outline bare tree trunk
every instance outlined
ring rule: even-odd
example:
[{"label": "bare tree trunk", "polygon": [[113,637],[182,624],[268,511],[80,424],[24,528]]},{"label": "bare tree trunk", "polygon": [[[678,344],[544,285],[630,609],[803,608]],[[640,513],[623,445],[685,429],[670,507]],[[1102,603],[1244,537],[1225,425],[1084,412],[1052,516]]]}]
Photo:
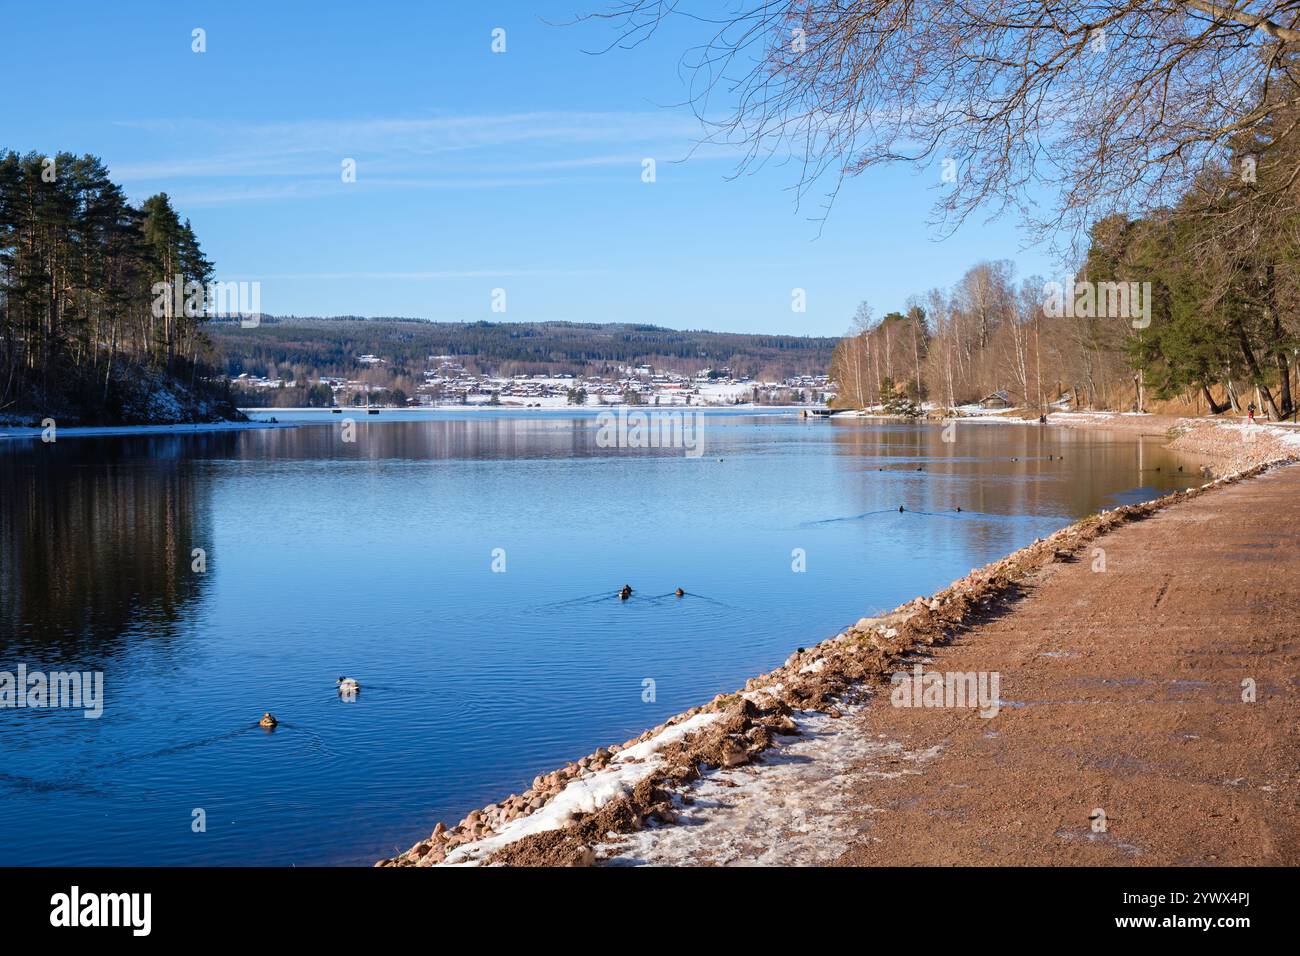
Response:
[{"label": "bare tree trunk", "polygon": [[861,378],[862,366],[861,350],[864,343],[862,337],[858,336],[852,340],[851,359],[854,373],[857,404],[860,409],[865,407],[865,398],[862,388],[862,382]]},{"label": "bare tree trunk", "polygon": [[[881,391],[881,386],[879,373],[878,354],[877,349],[872,349],[871,354],[873,366],[873,382],[871,383],[874,387],[873,396],[878,396]],[[873,398],[873,405],[876,399]]]},{"label": "bare tree trunk", "polygon": [[1231,407],[1230,403],[1219,404],[1213,397],[1207,384],[1202,383],[1201,392],[1209,406],[1211,413],[1217,415],[1227,411]]},{"label": "bare tree trunk", "polygon": [[919,356],[919,345],[917,331],[917,320],[913,318],[912,327],[912,332],[914,356],[914,365],[917,399],[918,405],[923,400],[923,394],[921,376],[921,370]]},{"label": "bare tree trunk", "polygon": [[[1252,376],[1257,383],[1261,381],[1262,374],[1240,318],[1237,318],[1233,324],[1238,337],[1240,347]],[[1281,419],[1277,405],[1268,387],[1262,384],[1257,384],[1257,389],[1263,401],[1268,407],[1274,420]]]},{"label": "bare tree trunk", "polygon": [[886,373],[887,378],[893,383],[892,362],[892,346],[890,324],[889,322],[882,322],[885,334],[885,351]]},{"label": "bare tree trunk", "polygon": [[1279,349],[1275,354],[1276,362],[1279,374],[1280,405],[1281,417],[1285,417],[1291,413],[1294,407],[1290,381],[1290,372],[1288,362],[1283,351]]},{"label": "bare tree trunk", "polygon": [[1036,386],[1038,406],[1041,414],[1044,407],[1044,398],[1042,388],[1042,376],[1040,343],[1041,321],[1035,316],[1034,323],[1034,337]]},{"label": "bare tree trunk", "polygon": [[1281,402],[1279,419],[1283,418],[1292,411],[1292,400],[1288,364],[1282,344],[1284,334],[1276,301],[1276,272],[1274,263],[1270,260],[1266,268],[1266,307],[1271,320],[1272,338],[1272,348],[1277,369],[1279,373],[1279,385]]}]

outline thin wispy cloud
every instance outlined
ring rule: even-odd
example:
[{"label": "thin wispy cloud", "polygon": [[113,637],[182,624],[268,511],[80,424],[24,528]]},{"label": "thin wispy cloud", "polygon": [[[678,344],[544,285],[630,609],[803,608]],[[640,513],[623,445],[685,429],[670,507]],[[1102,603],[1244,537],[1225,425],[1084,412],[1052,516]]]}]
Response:
[{"label": "thin wispy cloud", "polygon": [[229,280],[288,281],[347,280],[435,281],[469,279],[532,278],[565,278],[590,276],[606,274],[608,270],[512,269],[478,269],[474,270],[448,270],[405,272],[326,272],[262,275],[230,276]]},{"label": "thin wispy cloud", "polygon": [[347,193],[340,192],[337,171],[318,172],[312,179],[300,181],[283,180],[262,186],[230,188],[180,185],[167,190],[175,201],[186,207],[227,205],[237,203],[306,200],[326,198],[345,198],[370,192],[390,190],[486,190],[551,187],[582,182],[581,178],[497,177],[424,179],[371,177],[349,184]]},{"label": "thin wispy cloud", "polygon": [[134,196],[163,189],[190,207],[343,197],[338,187],[340,163],[346,158],[356,161],[358,173],[354,189],[488,190],[534,188],[581,184],[585,175],[622,169],[638,173],[643,158],[650,156],[666,162],[685,157],[699,140],[699,125],[691,118],[662,111],[633,112],[554,111],[405,118],[324,119],[239,123],[191,118],[128,119],[115,123],[151,143],[150,160],[112,164],[112,172]]},{"label": "thin wispy cloud", "polygon": [[[540,112],[428,118],[382,118],[351,120],[301,120],[273,123],[233,123],[187,118],[120,121],[116,124],[175,145],[176,156],[116,165],[113,174],[127,181],[165,177],[215,177],[300,174],[315,166],[318,157],[366,156],[394,164],[433,160],[472,150],[510,160],[513,147],[527,145],[530,158],[546,147],[563,150],[578,146],[605,145],[607,151],[591,156],[564,156],[554,161],[565,165],[609,163],[614,159],[613,146],[620,157],[632,157],[629,147],[646,156],[645,149],[686,151],[699,138],[699,126],[691,119],[663,112]],[[193,154],[196,146],[219,146],[196,159]]]}]

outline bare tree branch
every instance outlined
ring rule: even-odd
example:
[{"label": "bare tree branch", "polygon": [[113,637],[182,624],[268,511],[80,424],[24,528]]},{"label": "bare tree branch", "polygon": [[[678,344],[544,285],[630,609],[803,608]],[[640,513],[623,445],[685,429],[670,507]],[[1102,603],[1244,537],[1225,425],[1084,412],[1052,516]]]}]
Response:
[{"label": "bare tree branch", "polygon": [[937,224],[952,229],[977,210],[993,216],[1012,212],[1041,231],[1079,237],[1090,222],[1117,210],[1153,209],[1175,203],[1202,168],[1225,160],[1231,143],[1281,111],[1300,107],[1294,50],[1300,47],[1300,0],[1246,0],[1234,4],[1199,0],[742,0],[721,17],[703,0],[621,0],[588,18],[611,21],[627,41],[643,42],[668,17],[681,17],[702,30],[701,39],[682,56],[689,102],[707,130],[705,140],[737,150],[739,174],[774,160],[796,165],[796,201],[820,191],[824,216],[844,179],[880,166],[902,163],[933,172],[943,158],[957,174],[953,183],[935,176]]}]

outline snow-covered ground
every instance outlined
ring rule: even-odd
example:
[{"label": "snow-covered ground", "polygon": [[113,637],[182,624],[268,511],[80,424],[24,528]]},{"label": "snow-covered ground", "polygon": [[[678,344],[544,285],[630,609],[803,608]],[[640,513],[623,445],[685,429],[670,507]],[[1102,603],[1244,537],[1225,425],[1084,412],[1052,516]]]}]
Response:
[{"label": "snow-covered ground", "polygon": [[1219,421],[1214,423],[1222,430],[1228,431],[1240,437],[1242,441],[1249,441],[1256,436],[1267,436],[1276,440],[1282,445],[1291,449],[1300,449],[1300,426],[1293,422],[1272,423],[1257,421],[1254,425],[1245,420],[1239,421]]},{"label": "snow-covered ground", "polygon": [[871,734],[863,722],[863,705],[848,706],[840,719],[816,712],[796,712],[793,716],[801,732],[798,737],[778,737],[759,763],[707,772],[685,794],[690,803],[674,798],[679,822],[668,825],[652,824],[638,832],[614,838],[596,848],[604,865],[825,865],[836,859],[855,838],[865,838],[874,809],[850,793],[848,781],[859,784],[864,776],[888,777],[920,772],[913,768],[937,756],[937,751],[910,752],[899,742]]},{"label": "snow-covered ground", "polygon": [[652,738],[617,753],[608,766],[574,780],[536,812],[516,819],[491,836],[461,846],[448,855],[443,865],[470,864],[478,862],[509,844],[534,834],[562,828],[568,824],[576,813],[593,813],[613,800],[631,794],[638,784],[659,769],[662,761],[657,755],[663,748],[706,727],[721,717],[719,713],[701,713],[666,728]]},{"label": "snow-covered ground", "polygon": [[756,383],[730,383],[726,384],[708,383],[703,383],[698,386],[701,399],[707,403],[718,404],[732,404],[738,399],[750,400]]},{"label": "snow-covered ground", "polygon": [[1020,408],[1008,408],[1000,409],[984,408],[978,404],[958,406],[955,410],[964,418],[997,418],[1005,416],[1011,416],[1020,411]]}]

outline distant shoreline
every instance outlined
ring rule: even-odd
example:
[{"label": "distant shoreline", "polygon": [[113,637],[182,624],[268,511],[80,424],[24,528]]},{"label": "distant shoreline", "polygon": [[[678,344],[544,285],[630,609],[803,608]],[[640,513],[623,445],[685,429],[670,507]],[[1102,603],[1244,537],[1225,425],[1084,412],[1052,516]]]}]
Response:
[{"label": "distant shoreline", "polygon": [[[406,415],[425,412],[457,412],[469,410],[502,413],[576,411],[598,412],[622,408],[644,411],[680,412],[687,411],[769,413],[792,412],[808,406],[706,405],[641,406],[608,403],[603,405],[567,405],[534,407],[478,404],[474,405],[424,406],[410,408],[385,407],[325,408],[297,407],[271,408],[239,408],[247,416],[265,416],[272,419],[283,414],[314,414],[325,420],[334,421],[333,414],[366,416],[373,410],[378,415]],[[293,428],[307,423],[302,420],[274,421],[251,417],[245,421],[140,425],[58,425],[56,419],[56,438],[133,437],[137,436],[197,434],[272,428]],[[41,426],[11,425],[0,421],[0,440],[12,439],[23,440],[39,439],[45,431]]]},{"label": "distant shoreline", "polygon": [[784,405],[728,404],[670,404],[660,405],[592,402],[584,405],[561,404],[524,405],[503,403],[496,405],[485,403],[428,405],[401,407],[389,406],[337,406],[329,408],[315,407],[240,407],[240,411],[246,414],[309,413],[322,413],[365,414],[369,411],[381,413],[457,412],[468,411],[519,412],[594,411],[627,409],[651,412],[686,411],[711,411],[715,412],[738,411],[748,412],[763,411],[782,412],[824,407],[819,405],[797,404]]},{"label": "distant shoreline", "polygon": [[[181,424],[84,426],[56,426],[55,439],[69,438],[122,437],[195,434],[258,429],[296,427],[296,423],[256,421]],[[27,440],[40,439],[45,430],[41,427],[0,425],[0,440],[9,439]]]}]

